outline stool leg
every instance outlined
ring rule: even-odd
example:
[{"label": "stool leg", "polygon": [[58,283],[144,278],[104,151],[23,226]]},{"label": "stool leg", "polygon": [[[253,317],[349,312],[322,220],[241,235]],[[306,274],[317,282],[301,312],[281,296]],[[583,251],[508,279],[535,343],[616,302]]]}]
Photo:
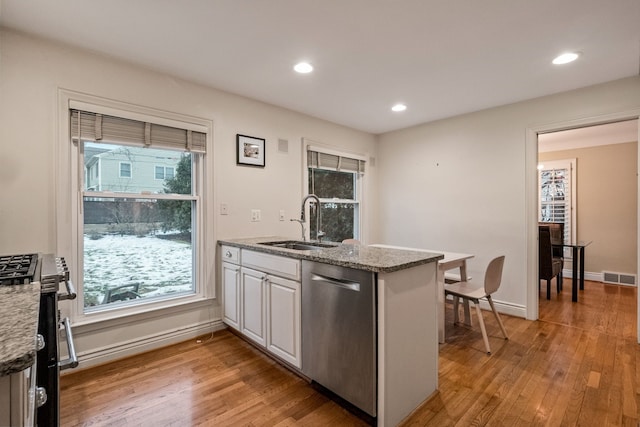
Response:
[{"label": "stool leg", "polygon": [[459,297],[454,295],[453,297],[454,307],[454,324],[457,324],[459,321]]},{"label": "stool leg", "polygon": [[471,317],[470,313],[469,300],[465,299],[463,301],[464,321],[465,325],[471,326]]},{"label": "stool leg", "polygon": [[505,338],[506,339],[508,339],[508,336],[506,330],[497,310],[495,308],[494,304],[490,295],[489,296],[488,294],[487,299],[491,307],[493,313]]},{"label": "stool leg", "polygon": [[480,325],[483,338],[484,342],[487,352],[487,354],[491,354],[491,352],[487,334],[486,329],[483,318],[482,312],[479,305],[479,301],[474,301],[474,304],[477,312],[478,320],[478,321]]}]

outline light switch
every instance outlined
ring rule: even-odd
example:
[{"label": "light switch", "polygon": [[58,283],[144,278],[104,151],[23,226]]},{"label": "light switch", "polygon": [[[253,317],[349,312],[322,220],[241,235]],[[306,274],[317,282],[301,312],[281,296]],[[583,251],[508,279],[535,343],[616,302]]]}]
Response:
[{"label": "light switch", "polygon": [[223,215],[228,215],[228,205],[225,203],[221,203],[220,206],[220,214]]},{"label": "light switch", "polygon": [[258,209],[252,209],[251,214],[251,220],[252,222],[256,222],[261,221],[261,211]]},{"label": "light switch", "polygon": [[285,212],[284,210],[280,210],[279,213],[279,221],[284,221],[285,219]]}]

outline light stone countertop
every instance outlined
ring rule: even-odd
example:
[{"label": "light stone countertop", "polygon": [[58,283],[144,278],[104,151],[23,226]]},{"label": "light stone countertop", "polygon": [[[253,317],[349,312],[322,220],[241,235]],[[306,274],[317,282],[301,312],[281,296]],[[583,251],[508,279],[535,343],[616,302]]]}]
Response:
[{"label": "light stone countertop", "polygon": [[17,285],[0,285],[0,376],[13,374],[32,366],[36,357],[36,339],[40,298],[40,286],[38,282],[29,284]]},{"label": "light stone countertop", "polygon": [[259,244],[265,242],[299,240],[280,236],[265,237],[234,239],[222,239],[217,242],[222,245],[226,245],[294,258],[319,262],[378,273],[387,273],[409,268],[419,265],[437,261],[443,258],[443,254],[417,251],[384,248],[347,244],[323,242],[334,246],[317,250],[295,250]]}]

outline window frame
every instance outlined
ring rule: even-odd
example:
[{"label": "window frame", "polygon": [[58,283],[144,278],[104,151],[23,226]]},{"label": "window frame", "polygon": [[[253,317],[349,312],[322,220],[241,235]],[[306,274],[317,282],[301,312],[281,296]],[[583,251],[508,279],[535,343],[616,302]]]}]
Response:
[{"label": "window frame", "polygon": [[[120,161],[119,164],[119,178],[130,179],[134,178],[133,177],[132,170],[132,163],[130,162],[124,161]],[[123,176],[122,171],[123,171],[122,167],[124,166],[122,165],[129,165],[129,176]]]},{"label": "window frame", "polygon": [[[361,160],[366,162],[368,154],[350,152],[340,148],[327,146],[303,137],[302,163],[303,165],[303,196],[308,193],[310,175],[309,174],[309,166],[307,152],[310,150],[326,154]],[[352,172],[355,177],[354,190],[356,197],[356,203],[358,207],[356,214],[357,218],[354,224],[354,230],[355,238],[365,244],[367,240],[365,221],[366,221],[365,208],[365,194],[366,182],[368,175],[367,173],[358,173]],[[320,198],[320,203],[354,203],[353,199],[334,199]],[[305,207],[305,218],[311,218],[310,205],[308,202]],[[311,240],[311,224],[306,229],[305,237]],[[319,169],[336,170],[332,168],[320,167]]]},{"label": "window frame", "polygon": [[[169,169],[173,171],[171,178],[175,177],[175,168],[174,168],[170,166],[158,165],[154,165],[154,179],[157,180],[163,181],[170,178],[167,178],[167,170],[170,170]],[[157,172],[159,168],[162,168],[163,173],[163,177],[162,178],[158,178],[157,176]]]},{"label": "window frame", "polygon": [[[56,225],[56,253],[66,258],[78,295],[63,311],[70,316],[75,325],[92,324],[98,322],[111,322],[133,316],[155,316],[158,310],[173,311],[184,305],[199,304],[216,297],[215,282],[210,278],[215,277],[215,264],[212,256],[206,254],[207,241],[215,241],[214,225],[204,220],[215,204],[212,179],[213,163],[211,144],[213,125],[210,120],[114,101],[59,88],[58,105],[59,130],[58,135],[58,189],[60,196],[56,201],[57,220]],[[194,258],[194,293],[160,300],[142,301],[136,304],[111,307],[85,313],[81,282],[83,249],[82,220],[83,187],[85,178],[83,161],[84,153],[80,157],[81,144],[71,143],[71,133],[69,128],[71,108],[178,127],[205,133],[208,153],[194,155],[192,192],[197,198],[195,210],[196,222],[192,231],[196,254]],[[155,196],[136,193],[125,193],[128,198],[145,199]],[[91,191],[89,196],[96,197],[98,193]]]}]

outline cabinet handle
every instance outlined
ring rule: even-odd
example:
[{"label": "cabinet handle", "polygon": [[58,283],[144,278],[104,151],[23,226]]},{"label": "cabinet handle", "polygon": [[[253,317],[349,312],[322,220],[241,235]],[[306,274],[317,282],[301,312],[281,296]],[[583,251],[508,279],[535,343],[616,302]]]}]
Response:
[{"label": "cabinet handle", "polygon": [[225,257],[230,258],[232,258],[232,253],[230,251],[226,251],[225,256]]}]

